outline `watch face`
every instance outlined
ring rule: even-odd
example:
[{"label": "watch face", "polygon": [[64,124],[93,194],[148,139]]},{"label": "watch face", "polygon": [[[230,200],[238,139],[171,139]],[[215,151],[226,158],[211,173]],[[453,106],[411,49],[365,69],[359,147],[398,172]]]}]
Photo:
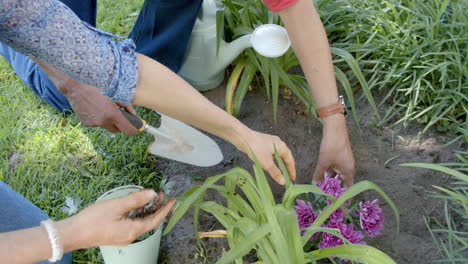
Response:
[{"label": "watch face", "polygon": [[343,106],[343,113],[346,117],[347,115],[347,108],[345,103],[344,98],[341,94],[339,97],[338,103],[339,101]]}]

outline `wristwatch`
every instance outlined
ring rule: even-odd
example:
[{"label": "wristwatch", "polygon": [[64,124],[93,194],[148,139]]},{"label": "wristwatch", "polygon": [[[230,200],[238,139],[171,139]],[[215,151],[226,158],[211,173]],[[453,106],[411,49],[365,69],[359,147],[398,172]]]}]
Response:
[{"label": "wristwatch", "polygon": [[324,107],[321,107],[317,109],[317,113],[320,118],[324,118],[335,114],[341,113],[346,116],[347,114],[346,108],[343,96],[341,95],[340,95],[337,103],[332,104]]}]

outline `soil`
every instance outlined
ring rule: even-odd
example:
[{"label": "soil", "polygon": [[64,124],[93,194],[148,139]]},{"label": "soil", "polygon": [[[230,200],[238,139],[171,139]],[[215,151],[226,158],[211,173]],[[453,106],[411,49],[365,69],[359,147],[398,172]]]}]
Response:
[{"label": "soil", "polygon": [[[445,162],[454,160],[453,150],[462,148],[461,143],[456,143],[444,148],[442,146],[454,138],[438,133],[433,129],[418,137],[422,127],[398,128],[378,127],[374,124],[371,110],[365,100],[357,101],[361,130],[358,129],[352,117],[348,116],[348,126],[357,166],[355,181],[370,180],[382,188],[394,201],[401,214],[399,240],[396,236],[396,222],[391,209],[388,205],[383,205],[386,217],[384,234],[374,239],[365,238],[367,243],[382,250],[388,254],[398,263],[416,264],[427,263],[440,257],[438,249],[433,242],[424,222],[424,217],[429,215],[440,217],[442,207],[440,202],[430,197],[429,192],[434,190],[432,185],[445,185],[450,179],[446,175],[429,170],[403,167],[398,164],[416,162]],[[310,183],[315,164],[317,160],[322,133],[321,123],[304,114],[304,110],[294,97],[286,95],[287,99],[279,100],[277,123],[273,121],[272,105],[267,99],[263,89],[256,89],[246,95],[239,119],[250,128],[263,132],[278,135],[288,144],[295,158],[298,179],[297,183]],[[213,238],[205,239],[202,247],[196,245],[193,232],[193,215],[190,211],[162,241],[160,263],[212,263],[229,248],[224,238]],[[251,161],[230,144],[218,138],[213,137],[222,149],[225,158],[223,162],[211,168],[201,168],[161,159],[158,166],[169,178],[174,177],[180,181],[177,192],[188,189],[196,183],[191,180],[195,176],[209,177],[236,167],[251,168]],[[225,90],[222,86],[204,94],[208,99],[224,109]],[[222,228],[211,215],[203,214],[200,219],[201,225],[200,231],[208,231]],[[281,197],[284,189],[271,181],[272,188],[277,197]],[[376,192],[367,192],[362,197],[368,199],[380,198]],[[220,200],[215,194],[209,194],[211,199]]]}]

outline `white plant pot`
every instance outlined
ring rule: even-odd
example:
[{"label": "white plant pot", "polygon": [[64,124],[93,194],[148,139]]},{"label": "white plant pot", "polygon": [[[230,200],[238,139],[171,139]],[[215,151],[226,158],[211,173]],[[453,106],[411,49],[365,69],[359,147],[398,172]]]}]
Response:
[{"label": "white plant pot", "polygon": [[[142,241],[125,246],[101,246],[99,247],[104,259],[105,264],[156,264],[158,259],[162,228],[163,225],[160,226],[154,229],[154,233],[149,237]],[[144,187],[133,185],[127,185],[129,186],[124,186],[113,189],[107,192],[98,198],[96,202],[119,197],[125,196],[133,192],[140,191]],[[125,230],[121,231],[125,233]]]}]

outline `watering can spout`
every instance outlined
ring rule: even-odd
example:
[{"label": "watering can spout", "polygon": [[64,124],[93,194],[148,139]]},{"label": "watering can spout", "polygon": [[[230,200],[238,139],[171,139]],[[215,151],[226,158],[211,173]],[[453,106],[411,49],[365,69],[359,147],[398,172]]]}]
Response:
[{"label": "watering can spout", "polygon": [[219,53],[217,57],[217,62],[216,68],[222,71],[233,61],[246,49],[252,47],[251,38],[251,34],[248,34],[237,39],[229,43],[222,41],[221,42]]}]

